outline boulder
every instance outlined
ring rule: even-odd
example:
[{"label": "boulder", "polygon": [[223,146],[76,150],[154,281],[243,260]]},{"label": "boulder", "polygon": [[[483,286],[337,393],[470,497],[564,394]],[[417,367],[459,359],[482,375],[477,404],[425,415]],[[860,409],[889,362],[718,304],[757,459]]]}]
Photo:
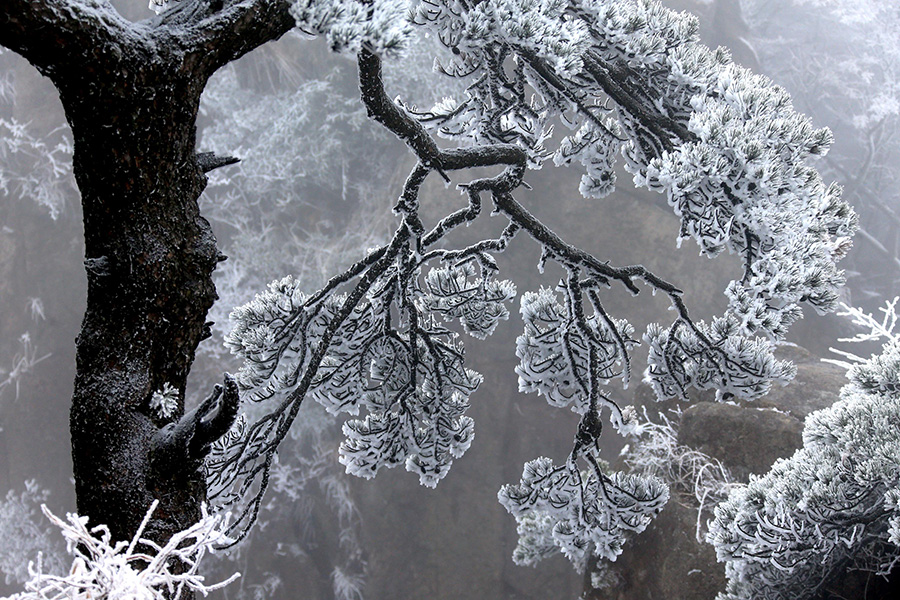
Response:
[{"label": "boulder", "polygon": [[[678,431],[679,442],[722,462],[737,480],[746,481],[750,474],[765,473],[777,458],[788,456],[802,445],[803,420],[810,413],[830,405],[838,399],[838,393],[845,380],[843,368],[821,362],[798,346],[779,349],[780,357],[794,360],[799,370],[796,380],[784,387],[774,388],[764,399],[751,403],[716,403],[710,394],[703,394],[683,410]],[[717,563],[713,547],[697,539],[698,523],[698,507],[694,495],[674,489],[669,503],[646,531],[630,540],[616,562],[593,567],[585,576],[584,600],[652,600],[657,599],[712,600],[725,586],[724,565]],[[654,393],[643,383],[635,393],[635,404],[647,407]],[[700,518],[701,526],[712,516],[711,506],[706,505]],[[672,403],[663,403],[663,409],[673,408]]]}]

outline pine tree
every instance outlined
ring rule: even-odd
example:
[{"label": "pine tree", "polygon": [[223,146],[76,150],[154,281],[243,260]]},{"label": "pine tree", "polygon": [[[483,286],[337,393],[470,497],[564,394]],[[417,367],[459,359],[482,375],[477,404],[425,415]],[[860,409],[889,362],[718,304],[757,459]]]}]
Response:
[{"label": "pine tree", "polygon": [[[159,16],[136,23],[127,22],[105,0],[7,0],[0,9],[0,44],[24,56],[58,88],[74,137],[74,171],[84,207],[88,307],[77,344],[77,374],[71,421],[78,513],[106,525],[111,541],[132,540],[139,532],[160,546],[201,520],[205,500],[237,512],[226,533],[238,541],[255,521],[279,446],[308,396],[333,413],[350,413],[340,454],[348,472],[370,478],[382,467],[403,466],[433,487],[473,442],[474,422],[465,412],[482,376],[466,368],[461,332],[482,339],[509,315],[517,286],[499,278],[496,256],[518,237],[532,237],[542,248],[541,266],[556,264],[565,275],[558,286],[522,293],[520,309],[526,328],[517,343],[519,386],[582,415],[571,453],[561,465],[542,457],[526,464],[521,483],[503,487],[499,499],[518,521],[522,540],[516,559],[528,563],[558,547],[578,566],[590,550],[613,559],[621,550],[621,531],[641,531],[665,502],[668,490],[658,480],[605,471],[597,450],[604,406],[620,432],[635,426],[632,413],[614,402],[604,386],[632,379],[631,350],[638,341],[629,322],[608,314],[601,299],[607,287],[664,294],[674,310],[671,324],[652,326],[641,336],[651,355],[644,375],[660,397],[684,397],[688,389],[716,389],[720,397],[755,398],[792,377],[793,367],[771,355],[805,302],[821,312],[832,309],[844,275],[836,268],[856,227],[856,216],[811,165],[831,144],[831,134],[795,112],[786,91],[732,63],[725,49],[710,50],[697,43],[697,21],[647,0],[324,1],[194,0],[159,7]],[[193,411],[184,412],[184,386],[199,342],[210,334],[206,316],[216,296],[210,273],[224,257],[197,205],[208,172],[235,161],[194,149],[200,95],[213,72],[294,27],[356,58],[361,98],[369,116],[404,143],[417,159],[393,208],[397,223],[390,238],[310,295],[290,276],[273,282],[251,302],[235,309],[227,345],[246,362]],[[544,226],[516,196],[529,169],[580,164],[582,194],[599,199],[614,191],[618,156],[636,184],[664,194],[682,224],[678,239],[694,239],[703,255],[738,254],[744,270],[726,289],[728,310],[707,323],[691,319],[680,289],[639,265],[616,266],[586,253]],[[391,99],[382,79],[382,60],[400,60],[413,38],[430,39],[438,68],[466,87],[426,110]],[[420,212],[420,191],[429,175],[456,182],[466,204],[431,223]],[[446,245],[448,233],[483,216],[486,202],[503,226],[501,234],[458,249]],[[252,418],[238,418],[240,402],[253,403]],[[142,520],[155,499],[161,504],[146,523]]]}]

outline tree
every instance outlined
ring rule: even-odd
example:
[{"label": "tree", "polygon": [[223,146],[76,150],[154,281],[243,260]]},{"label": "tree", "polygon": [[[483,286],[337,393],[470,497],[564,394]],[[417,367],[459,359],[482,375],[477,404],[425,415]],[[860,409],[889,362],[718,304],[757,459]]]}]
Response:
[{"label": "tree", "polygon": [[[74,170],[84,209],[88,305],[77,347],[77,373],[71,420],[78,511],[93,523],[107,523],[112,540],[132,540],[153,500],[161,502],[144,532],[159,545],[198,522],[207,495],[238,513],[228,533],[242,537],[256,518],[277,450],[307,395],[334,412],[369,413],[345,424],[341,457],[349,472],[372,477],[380,467],[404,464],[427,485],[435,485],[472,442],[473,422],[464,412],[481,376],[465,368],[459,335],[441,322],[459,320],[463,331],[482,339],[505,317],[516,287],[496,278],[495,254],[523,232],[542,245],[542,265],[557,264],[565,277],[559,288],[523,293],[521,311],[527,327],[518,344],[520,387],[582,414],[572,453],[562,466],[544,458],[529,462],[519,484],[503,487],[500,500],[517,517],[523,537],[520,558],[529,562],[559,548],[578,565],[590,549],[612,558],[621,551],[620,531],[643,529],[665,500],[666,489],[654,479],[603,472],[597,450],[603,406],[620,431],[632,427],[632,417],[603,391],[606,380],[631,378],[632,327],[608,315],[602,304],[603,287],[619,285],[636,294],[642,284],[669,297],[676,316],[671,326],[648,328],[649,364],[646,376],[661,397],[682,396],[690,386],[751,398],[790,378],[792,368],[770,354],[805,302],[822,311],[831,309],[843,277],[834,264],[847,250],[856,220],[836,186],[827,186],[807,161],[827,151],[831,136],[794,112],[786,92],[732,64],[725,50],[711,51],[696,43],[697,21],[648,2],[296,2],[269,0],[185,1],[146,21],[131,24],[101,0],[10,1],[1,8],[0,43],[24,56],[57,86],[74,136]],[[236,379],[228,376],[197,409],[184,413],[184,385],[198,345],[208,334],[207,313],[216,297],[210,274],[222,257],[197,206],[207,172],[235,159],[195,152],[195,125],[201,92],[215,70],[294,27],[326,38],[333,50],[357,55],[361,97],[370,116],[405,143],[417,159],[394,209],[398,223],[390,242],[373,250],[312,295],[302,294],[291,277],[273,283],[252,302],[237,309],[229,346],[247,361]],[[614,190],[614,160],[620,151],[636,183],[664,193],[683,223],[679,239],[692,237],[708,257],[728,250],[741,256],[744,273],[727,288],[729,309],[709,323],[691,320],[679,289],[641,266],[615,267],[563,241],[513,197],[527,172],[552,157],[557,165],[581,163],[583,195],[600,198]],[[444,72],[469,83],[464,95],[423,111],[389,99],[381,77],[381,59],[394,57],[421,31],[430,34]],[[427,228],[418,209],[421,186],[433,170],[444,179],[474,167],[500,170],[459,184],[468,202]],[[497,236],[457,250],[443,246],[455,228],[479,218],[485,197],[506,224]],[[245,399],[256,403],[253,420],[237,422],[240,388]],[[574,132],[557,140],[550,131],[558,120]],[[457,141],[455,148],[441,149],[433,133]]]},{"label": "tree", "polygon": [[841,399],[832,406],[808,415],[803,432],[803,445],[793,456],[776,461],[769,472],[731,489],[729,496],[716,507],[707,538],[715,546],[718,559],[726,564],[727,590],[718,596],[721,600],[811,598],[842,573],[854,569],[887,577],[900,559],[900,474],[898,470],[898,378],[900,374],[900,337],[895,330],[897,297],[883,309],[883,320],[845,306],[846,312],[866,332],[842,341],[861,342],[885,339],[881,352],[866,360],[844,351],[840,354],[850,359],[847,384],[841,391]]}]

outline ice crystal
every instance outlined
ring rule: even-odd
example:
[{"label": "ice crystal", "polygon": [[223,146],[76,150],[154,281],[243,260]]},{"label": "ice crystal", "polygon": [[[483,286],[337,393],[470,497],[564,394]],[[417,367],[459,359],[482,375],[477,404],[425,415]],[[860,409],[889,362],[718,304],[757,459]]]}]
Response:
[{"label": "ice crystal", "polygon": [[158,419],[169,420],[173,418],[178,409],[180,395],[178,389],[166,382],[161,389],[153,392],[149,402],[150,408]]},{"label": "ice crystal", "polygon": [[11,596],[9,600],[85,600],[104,598],[112,600],[163,600],[170,597],[180,597],[183,590],[207,594],[226,585],[240,576],[236,573],[220,583],[206,584],[203,576],[198,574],[197,569],[205,554],[230,541],[220,532],[225,523],[223,515],[210,515],[204,505],[201,520],[194,525],[173,535],[165,545],[161,546],[141,535],[158,503],[154,501],[132,541],[113,542],[108,529],[103,525],[87,528],[87,518],[69,513],[65,521],[52,514],[46,507],[41,507],[48,519],[61,530],[66,540],[68,551],[74,558],[68,574],[56,575],[43,572],[45,565],[39,555],[37,562],[29,564],[30,579],[25,585],[25,591]]}]

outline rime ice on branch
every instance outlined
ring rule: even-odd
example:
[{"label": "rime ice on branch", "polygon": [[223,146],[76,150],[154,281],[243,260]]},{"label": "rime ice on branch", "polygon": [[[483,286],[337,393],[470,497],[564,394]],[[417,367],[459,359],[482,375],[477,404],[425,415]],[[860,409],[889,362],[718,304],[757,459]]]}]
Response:
[{"label": "rime ice on branch", "polygon": [[[660,397],[684,397],[689,388],[717,389],[720,396],[757,397],[794,374],[792,365],[773,359],[772,346],[800,314],[801,301],[823,312],[832,309],[843,275],[836,267],[856,226],[856,216],[840,198],[839,187],[825,185],[809,161],[826,152],[832,135],[794,112],[788,94],[770,82],[731,63],[725,50],[712,51],[698,44],[696,19],[648,1],[422,0],[389,2],[372,3],[365,14],[340,2],[296,3],[293,12],[302,31],[326,37],[336,51],[357,53],[361,96],[369,115],[403,141],[417,158],[394,207],[399,222],[393,237],[311,296],[301,295],[288,277],[236,310],[229,346],[247,361],[239,377],[246,398],[266,404],[264,415],[216,450],[209,464],[211,489],[223,504],[246,502],[233,530],[239,535],[256,517],[276,450],[307,395],[333,412],[368,413],[345,424],[340,458],[350,472],[370,478],[381,467],[402,464],[433,486],[472,442],[474,424],[464,413],[481,377],[465,369],[461,336],[441,323],[459,320],[464,331],[480,339],[492,332],[516,292],[511,283],[498,280],[494,256],[523,231],[542,246],[543,262],[558,263],[567,275],[558,289],[524,293],[520,304],[526,332],[518,340],[520,390],[539,392],[553,405],[569,406],[582,415],[572,452],[561,467],[544,458],[527,463],[521,483],[501,489],[501,502],[518,518],[521,537],[516,559],[527,564],[559,548],[578,566],[589,551],[613,559],[621,550],[621,531],[643,529],[668,497],[659,480],[605,472],[598,455],[601,408],[609,407],[616,429],[633,428],[633,420],[603,389],[610,379],[631,377],[632,327],[605,312],[603,290],[619,284],[635,294],[644,286],[669,296],[676,317],[668,327],[652,325],[643,336],[651,351],[645,376]],[[588,197],[601,197],[613,191],[615,160],[620,153],[636,184],[664,193],[681,222],[679,239],[692,238],[710,258],[726,250],[742,257],[743,273],[727,287],[728,311],[708,323],[691,321],[679,288],[639,266],[616,267],[576,248],[539,222],[513,195],[528,168],[579,163],[584,167],[581,190]],[[436,40],[436,66],[469,84],[463,97],[445,99],[428,111],[391,100],[382,86],[380,54],[397,55],[413,34]],[[494,167],[496,174],[458,183],[467,203],[431,225],[419,213],[419,190],[432,171],[449,181],[452,173],[475,167]],[[450,230],[480,218],[485,201],[507,225],[500,236],[455,250],[440,245]],[[572,131],[553,146],[552,127],[560,124]],[[457,142],[456,148],[440,149],[432,134]],[[374,27],[392,15],[391,29]],[[409,21],[395,21],[408,7]]]},{"label": "rime ice on branch", "polygon": [[858,342],[886,338],[881,353],[863,361],[845,352],[841,355],[855,360],[836,404],[807,416],[803,433],[803,445],[792,457],[776,461],[769,472],[732,491],[727,499],[716,507],[707,540],[715,546],[719,562],[724,562],[728,585],[718,600],[801,600],[812,597],[834,578],[853,568],[885,576],[900,562],[900,416],[900,336],[893,331],[897,319],[896,298],[883,310],[885,316],[881,322],[855,308],[844,312],[868,331],[846,341]]},{"label": "rime ice on branch", "polygon": [[219,531],[228,519],[223,515],[211,515],[203,508],[201,521],[176,534],[163,547],[143,537],[144,529],[157,506],[154,501],[133,539],[129,541],[113,541],[107,527],[101,525],[88,528],[88,518],[69,513],[65,522],[42,505],[43,512],[54,525],[60,528],[66,541],[68,552],[75,557],[67,575],[55,575],[43,572],[45,565],[39,555],[36,563],[29,563],[30,580],[25,583],[25,591],[11,596],[8,600],[92,600],[98,598],[128,598],[136,600],[161,600],[185,597],[193,592],[200,592],[205,596],[237,579],[240,575],[236,573],[220,583],[206,584],[204,576],[198,573],[198,567],[205,554],[231,541]]}]

